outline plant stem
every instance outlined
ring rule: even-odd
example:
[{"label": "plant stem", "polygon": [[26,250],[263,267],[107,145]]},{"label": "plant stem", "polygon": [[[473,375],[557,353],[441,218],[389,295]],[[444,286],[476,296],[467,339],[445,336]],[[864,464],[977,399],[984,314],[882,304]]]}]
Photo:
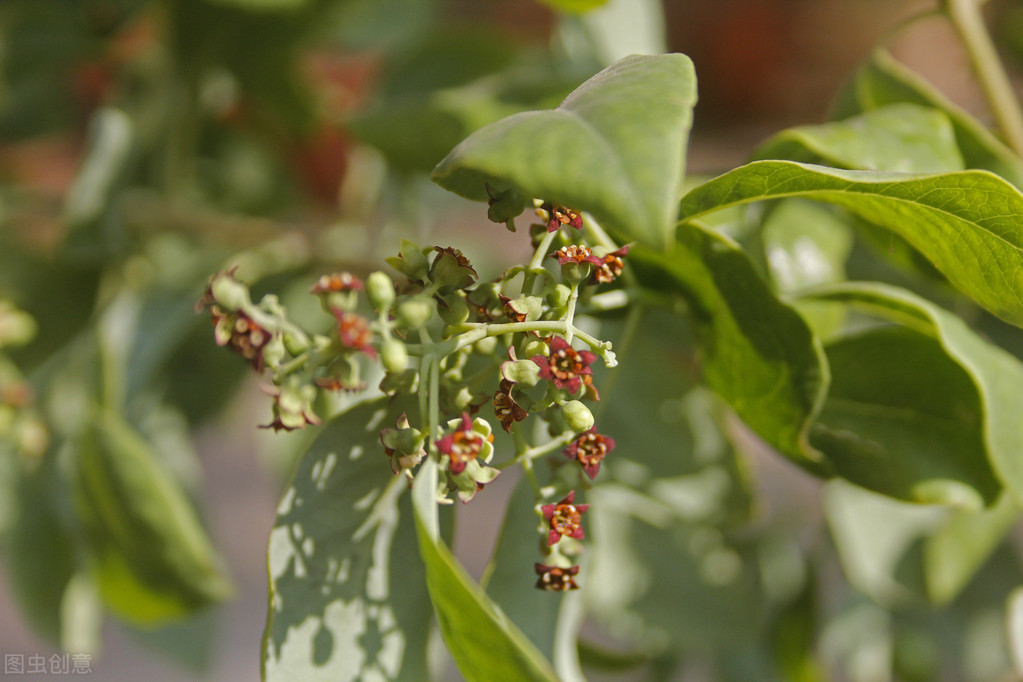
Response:
[{"label": "plant stem", "polygon": [[942,0],[949,19],[962,40],[998,126],[1008,145],[1019,155],[1023,156],[1023,115],[1010,82],[985,25],[978,0]]},{"label": "plant stem", "polygon": [[546,234],[538,245],[523,275],[523,279],[521,291],[521,295],[531,295],[536,276],[538,270],[542,269],[542,263],[547,254],[551,244],[557,234],[557,230]]}]

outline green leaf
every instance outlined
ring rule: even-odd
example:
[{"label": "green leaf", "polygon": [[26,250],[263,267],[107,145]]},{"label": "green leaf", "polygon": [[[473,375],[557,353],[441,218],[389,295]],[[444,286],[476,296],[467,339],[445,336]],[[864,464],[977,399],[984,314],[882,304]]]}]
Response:
[{"label": "green leaf", "polygon": [[808,442],[809,427],[824,397],[827,381],[827,370],[820,345],[798,313],[780,301],[755,271],[748,257],[729,239],[697,224],[681,225],[674,250],[662,253],[638,246],[630,251],[628,258],[644,286],[681,295],[685,299],[699,350],[698,360],[705,382],[735,410],[740,418],[771,445],[804,466],[818,471],[824,463]]},{"label": "green leaf", "polygon": [[6,566],[14,596],[26,620],[39,635],[58,646],[65,640],[60,608],[68,586],[78,566],[73,538],[60,514],[59,501],[65,491],[59,483],[53,453],[48,453],[35,471],[18,471],[13,525],[7,538]]},{"label": "green leaf", "polygon": [[436,463],[429,459],[421,467],[417,475],[413,496],[420,552],[426,567],[427,586],[444,640],[462,675],[469,682],[489,682],[500,671],[500,677],[512,680],[553,682],[558,679],[550,664],[526,637],[490,599],[479,585],[472,580],[440,539],[431,521],[436,515],[434,496],[437,477]]},{"label": "green leaf", "polygon": [[[907,291],[881,284],[857,284],[849,283],[830,287],[814,296],[819,299],[845,302],[888,319],[905,324],[936,340],[944,353],[962,369],[971,382],[979,404],[975,407],[967,407],[961,402],[955,409],[976,411],[980,415],[983,441],[987,459],[1002,483],[1018,502],[1023,502],[1023,463],[1019,456],[1019,445],[1023,440],[1023,422],[1019,418],[1022,407],[1019,388],[1023,383],[1023,365],[1011,355],[980,337],[966,326],[957,316]],[[961,394],[960,401],[965,400],[967,394]]]},{"label": "green leaf", "polygon": [[1017,228],[1023,213],[1023,194],[1002,179],[987,172],[973,171],[922,176],[864,171],[848,171],[784,161],[758,161],[735,169],[689,192],[682,200],[682,214],[686,220],[733,205],[768,199],[799,196],[840,205],[869,221],[894,231],[927,256],[954,286],[994,314],[1018,326],[1023,326],[1023,299],[1018,295],[1023,288],[1023,233]]},{"label": "green leaf", "polygon": [[553,110],[519,113],[484,127],[459,144],[435,169],[431,178],[444,188],[475,201],[487,201],[491,192],[517,188],[523,196],[539,198],[589,212],[624,241],[637,240],[660,250],[670,246],[684,173],[685,150],[696,97],[696,81],[691,61],[681,54],[655,56],[632,56],[617,62],[584,83]]},{"label": "green leaf", "polygon": [[875,49],[870,60],[859,69],[840,97],[834,113],[834,118],[843,118],[888,105],[903,102],[932,107],[944,113],[952,123],[958,145],[967,168],[985,169],[1000,175],[1019,187],[1023,181],[1023,161],[969,113],[956,105],[920,76],[897,61],[885,49]]},{"label": "green leaf", "polygon": [[534,509],[535,502],[532,489],[527,478],[522,476],[509,500],[496,549],[487,570],[486,591],[495,604],[516,624],[545,657],[552,660],[556,625],[562,597],[535,588],[536,577],[532,567],[537,560],[536,549],[539,538],[538,529],[539,519]]},{"label": "green leaf", "polygon": [[[845,264],[852,249],[853,236],[849,227],[833,207],[798,199],[776,201],[762,221],[760,233],[769,274],[782,296],[790,296],[808,288],[845,280]],[[843,306],[796,299],[790,302],[799,311],[815,333],[823,339],[841,327],[845,318]]]},{"label": "green leaf", "polygon": [[159,465],[149,444],[115,413],[97,410],[91,427],[80,440],[76,484],[76,504],[87,533],[94,572],[104,604],[116,614],[134,624],[149,627],[183,617],[204,606],[228,598],[232,589],[192,506],[179,484]]},{"label": "green leaf", "polygon": [[754,151],[752,160],[783,159],[858,170],[913,172],[943,172],[963,170],[964,166],[948,116],[935,109],[907,103],[900,103],[886,106],[840,121],[817,125],[800,126],[778,133]]},{"label": "green leaf", "polygon": [[1019,518],[1019,510],[1009,496],[1003,496],[995,506],[978,512],[951,509],[944,506],[906,503],[836,480],[826,487],[824,499],[825,513],[847,575],[854,586],[880,603],[895,606],[925,600],[935,604],[947,604],[957,597],[998,548],[1006,534]]},{"label": "green leaf", "polygon": [[352,408],[328,424],[299,461],[281,500],[269,541],[268,564],[270,579],[269,608],[263,646],[263,680],[351,681],[369,679],[422,680],[427,666],[427,641],[432,618],[414,533],[406,480],[391,473],[379,441],[379,434],[407,404],[389,405],[385,397]]},{"label": "green leaf", "polygon": [[1002,488],[987,460],[983,434],[983,419],[978,394],[966,371],[953,361],[934,338],[907,327],[884,326],[845,336],[825,347],[831,371],[831,385],[827,398],[812,432],[811,440],[833,466],[836,474],[868,489],[905,500],[923,503],[943,503],[975,509],[994,502]]}]

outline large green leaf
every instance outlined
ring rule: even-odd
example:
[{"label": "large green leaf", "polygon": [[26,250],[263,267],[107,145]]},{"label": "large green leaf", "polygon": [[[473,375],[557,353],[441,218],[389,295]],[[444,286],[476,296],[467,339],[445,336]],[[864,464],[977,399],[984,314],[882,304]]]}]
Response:
[{"label": "large green leaf", "polygon": [[[960,368],[972,385],[971,390],[961,393],[954,407],[958,415],[966,411],[976,412],[980,420],[982,443],[986,456],[1001,482],[1019,502],[1023,502],[1023,459],[1020,455],[1023,444],[1023,420],[1018,419],[1023,407],[1020,388],[1023,384],[1023,365],[1011,355],[976,335],[955,315],[907,291],[881,284],[849,283],[822,289],[814,298],[849,303],[867,311],[912,327],[918,333],[934,339],[945,355]],[[931,368],[925,366],[919,368],[924,381]],[[898,359],[912,365],[916,360],[907,357]],[[898,357],[894,350],[887,350],[886,355]],[[930,453],[920,453],[922,457],[932,458]],[[860,371],[869,372],[870,367],[862,367]],[[973,407],[968,401],[976,401]]]},{"label": "large green leaf", "polygon": [[525,200],[536,197],[590,212],[625,241],[636,240],[662,250],[670,245],[684,173],[685,152],[697,90],[692,62],[684,55],[632,56],[619,61],[588,80],[567,97],[557,109],[516,114],[482,128],[458,145],[434,170],[432,178],[443,187],[471,200],[487,201],[491,194],[515,189]]},{"label": "large green leaf", "polygon": [[953,128],[947,116],[938,110],[913,104],[901,103],[882,107],[845,120],[818,125],[799,126],[778,133],[755,150],[751,159],[783,159],[860,170],[915,172],[942,172],[964,170],[963,160],[957,147]]},{"label": "large green leaf", "polygon": [[[529,640],[490,599],[460,565],[440,538],[435,526],[436,510],[435,496],[437,476],[437,465],[430,459],[418,471],[413,497],[420,552],[426,567],[426,579],[430,597],[446,644],[462,675],[469,682],[488,682],[497,676],[511,680],[554,682],[557,677],[550,664]],[[547,595],[556,599],[558,595]]]},{"label": "large green leaf", "polygon": [[78,441],[76,500],[78,511],[87,532],[94,573],[105,606],[133,624],[149,627],[178,619],[206,605],[225,599],[231,592],[231,586],[196,513],[178,482],[158,463],[150,445],[115,413],[97,409],[91,426]]},{"label": "large green leaf", "polygon": [[835,118],[843,118],[888,105],[903,102],[932,107],[946,114],[952,124],[960,151],[967,167],[989,170],[1004,177],[1018,186],[1023,182],[1023,161],[977,120],[917,74],[898,62],[885,49],[876,49],[870,60],[859,69],[839,98],[834,113]]},{"label": "large green leaf", "polygon": [[383,398],[351,408],[326,426],[301,459],[282,498],[269,542],[268,559],[270,580],[269,607],[263,650],[263,675],[265,680],[421,680],[427,665],[427,641],[432,618],[425,585],[423,564],[418,556],[409,496],[400,497],[407,486],[404,478],[392,475],[379,441],[380,430],[393,424],[393,416],[406,406],[391,405]]},{"label": "large green leaf", "polygon": [[798,313],[778,299],[754,269],[748,257],[728,238],[695,223],[681,226],[673,250],[663,253],[639,246],[629,251],[629,260],[645,286],[680,294],[686,301],[699,349],[699,362],[705,382],[727,402],[750,427],[775,448],[804,465],[818,470],[823,462],[807,441],[810,424],[823,398],[827,382],[827,371],[820,345]]},{"label": "large green leaf", "polygon": [[1018,326],[1023,326],[1023,243],[1019,222],[1023,215],[1023,196],[1016,188],[995,175],[980,170],[923,176],[863,171],[849,171],[784,161],[759,161],[737,168],[694,189],[682,199],[682,214],[687,220],[732,205],[767,199],[799,196],[840,205],[871,222],[896,232],[931,260],[954,286],[996,315]]},{"label": "large green leaf", "polygon": [[986,458],[981,405],[969,375],[947,355],[935,339],[911,328],[883,325],[843,337],[825,347],[832,376],[829,392],[810,439],[833,466],[836,474],[866,488],[901,499],[923,503],[943,503],[975,509],[994,502],[1001,487]]}]

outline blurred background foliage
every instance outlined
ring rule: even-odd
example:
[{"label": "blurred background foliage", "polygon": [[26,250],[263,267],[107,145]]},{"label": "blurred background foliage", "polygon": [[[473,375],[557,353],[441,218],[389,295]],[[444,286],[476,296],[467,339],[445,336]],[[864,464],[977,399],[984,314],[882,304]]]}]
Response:
[{"label": "blurred background foliage", "polygon": [[[177,660],[164,679],[192,679],[204,668],[217,679],[253,679],[258,639],[237,641],[222,633],[264,609],[262,546],[273,520],[273,492],[242,503],[235,523],[256,520],[255,566],[241,567],[226,540],[238,527],[222,525],[212,537],[202,517],[214,498],[257,468],[279,482],[308,436],[257,439],[230,425],[258,420],[240,388],[255,388],[244,365],[214,346],[209,321],[192,310],[210,273],[232,264],[257,293],[277,291],[297,321],[323,326],[307,289],[317,274],[344,269],[364,275],[396,251],[400,236],[454,243],[485,273],[509,263],[503,233],[427,181],[426,174],[457,142],[482,125],[519,110],[551,107],[587,77],[627,53],[681,51],[694,58],[701,85],[692,152],[694,171],[713,172],[741,162],[762,138],[785,125],[821,121],[844,78],[883,31],[930,2],[843,0],[610,0],[47,0],[5,0],[0,6],[0,522],[7,595],[2,619],[27,623],[37,639],[5,640],[3,651],[91,651],[103,679],[132,679],[137,672],[100,659],[108,613],[147,646]],[[604,539],[593,569],[612,577],[640,560],[645,582],[688,586],[665,597],[623,589],[589,597],[594,623],[581,653],[588,671],[624,669],[637,679],[816,680],[1000,680],[1010,673],[1003,632],[1004,597],[1022,578],[1014,541],[1003,546],[948,608],[938,611],[922,598],[914,567],[920,529],[940,522],[936,514],[837,484],[821,485],[773,459],[690,381],[688,331],[657,318],[621,370],[617,391],[645,398],[607,413],[617,439],[652,457],[622,458],[613,483],[600,489],[593,526]],[[953,41],[940,31],[902,37],[894,49],[971,109],[975,95]],[[990,9],[1009,60],[1023,64],[1023,3],[991,0]],[[203,483],[212,465],[197,454],[196,437],[235,456]],[[850,516],[892,526],[884,547],[864,537]],[[487,548],[466,548],[480,521],[468,521],[460,545],[471,568],[486,560]],[[239,646],[248,669],[214,668],[228,646]],[[644,372],[654,365],[678,373],[650,394]],[[211,618],[231,597],[255,601],[255,608]],[[636,428],[646,407],[657,410],[660,430]],[[707,576],[742,577],[708,592]],[[637,656],[621,644],[646,643]],[[636,508],[640,493],[654,502]]]}]

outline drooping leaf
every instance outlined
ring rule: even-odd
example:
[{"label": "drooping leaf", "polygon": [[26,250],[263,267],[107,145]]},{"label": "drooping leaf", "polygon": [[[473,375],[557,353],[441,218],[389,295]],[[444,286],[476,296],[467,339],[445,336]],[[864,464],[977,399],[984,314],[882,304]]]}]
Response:
[{"label": "drooping leaf", "polygon": [[822,401],[828,378],[821,347],[799,314],[779,300],[755,271],[748,257],[729,239],[697,224],[686,224],[680,227],[674,250],[663,253],[638,246],[630,251],[628,257],[644,285],[673,292],[685,298],[699,349],[698,362],[705,382],[735,410],[739,417],[771,445],[804,466],[819,470],[823,462],[808,441],[809,426]]},{"label": "drooping leaf", "polygon": [[892,104],[903,102],[931,107],[944,113],[952,123],[958,145],[967,168],[986,169],[998,174],[1020,187],[1023,180],[1023,161],[976,119],[949,99],[919,75],[898,62],[885,49],[877,48],[867,62],[856,73],[839,98],[833,114],[833,118],[844,118]]},{"label": "drooping leaf", "polygon": [[[1018,502],[1023,502],[1023,462],[1019,456],[1020,445],[1023,441],[1023,422],[1018,418],[1022,408],[1019,388],[1023,383],[1023,366],[1017,359],[972,332],[957,316],[907,291],[881,284],[849,283],[833,286],[819,292],[814,298],[845,302],[872,313],[909,326],[939,343],[943,353],[964,372],[972,384],[978,405],[967,408],[968,393],[961,394],[955,409],[961,412],[965,410],[977,413],[982,431],[982,443],[988,461],[1002,483]],[[925,367],[920,370],[925,374],[931,370]],[[862,366],[861,372],[870,369]]]},{"label": "drooping leaf", "polygon": [[1023,301],[1017,293],[1023,289],[1023,235],[1017,227],[1023,213],[1023,194],[999,177],[979,170],[933,175],[914,175],[842,170],[784,161],[759,161],[737,168],[689,192],[682,201],[682,215],[687,220],[727,206],[761,200],[799,196],[839,205],[869,221],[898,233],[934,263],[953,285],[995,315],[1018,326],[1023,326]]},{"label": "drooping leaf", "polygon": [[392,475],[379,441],[380,429],[390,426],[384,415],[402,411],[402,404],[389,407],[385,398],[357,405],[328,424],[300,460],[279,505],[277,518],[269,540],[270,603],[263,645],[263,678],[268,682],[279,680],[421,680],[427,665],[427,641],[432,618],[424,580],[423,562],[418,555],[408,495],[401,496],[407,485],[404,478]]},{"label": "drooping leaf", "polygon": [[617,62],[584,83],[565,99],[557,109],[516,114],[482,128],[458,145],[434,170],[432,177],[442,187],[472,200],[487,201],[493,193],[515,188],[525,198],[538,198],[589,212],[624,241],[637,240],[660,250],[670,245],[684,173],[685,152],[697,87],[691,61],[683,55],[632,56]]},{"label": "drooping leaf", "polygon": [[229,596],[232,587],[192,506],[179,484],[156,461],[151,446],[115,413],[97,410],[92,427],[80,438],[75,485],[77,509],[87,532],[94,573],[103,602],[111,611],[134,624],[149,627],[174,620]]},{"label": "drooping leaf", "polygon": [[413,497],[420,552],[426,567],[426,580],[430,596],[444,640],[462,675],[469,682],[488,682],[497,674],[513,680],[553,682],[557,677],[550,664],[530,641],[467,574],[440,538],[432,520],[436,517],[435,500],[437,466],[431,459],[421,466],[417,476]]},{"label": "drooping leaf", "polygon": [[798,126],[777,134],[758,147],[751,156],[752,160],[781,159],[859,170],[914,172],[946,172],[963,170],[964,166],[948,116],[936,109],[907,103],[899,103],[886,106],[843,120],[817,125]]},{"label": "drooping leaf", "polygon": [[907,327],[881,326],[845,336],[825,346],[832,377],[828,396],[812,430],[811,441],[833,466],[836,474],[870,490],[917,503],[942,503],[974,509],[993,503],[1002,488],[986,457],[983,429],[983,416],[978,394],[967,372],[948,356],[934,338]]}]

